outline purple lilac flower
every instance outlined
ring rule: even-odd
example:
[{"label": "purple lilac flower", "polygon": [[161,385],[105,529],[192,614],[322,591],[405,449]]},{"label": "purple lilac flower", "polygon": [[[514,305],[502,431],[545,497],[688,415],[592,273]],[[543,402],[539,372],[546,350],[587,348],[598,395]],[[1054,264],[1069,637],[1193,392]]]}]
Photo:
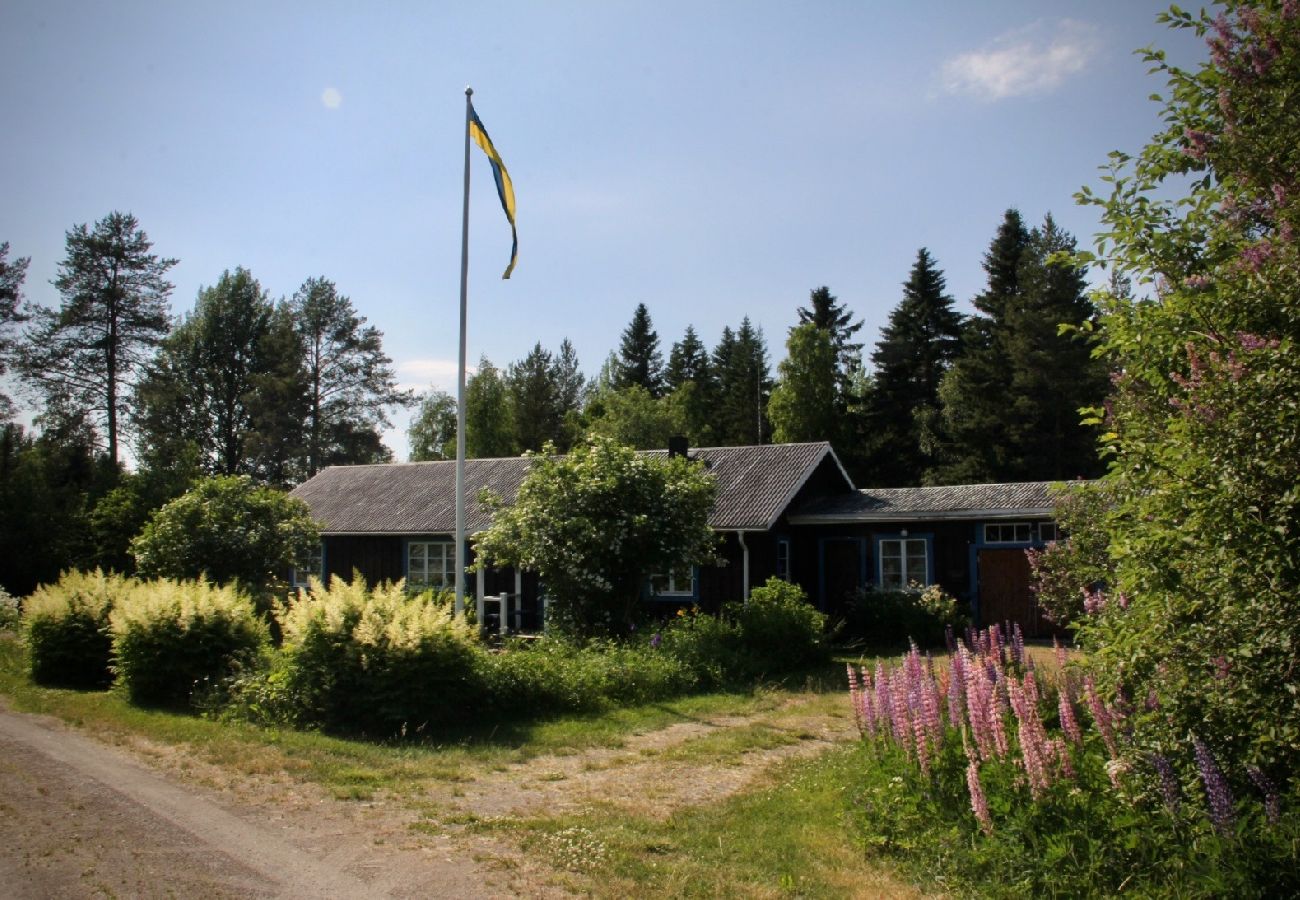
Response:
[{"label": "purple lilac flower", "polygon": [[1211,822],[1219,833],[1225,835],[1229,832],[1234,821],[1233,799],[1225,777],[1218,766],[1210,749],[1200,737],[1194,737],[1193,742],[1197,767],[1206,792]]},{"label": "purple lilac flower", "polygon": [[1161,754],[1152,754],[1152,763],[1160,779],[1160,789],[1162,798],[1167,809],[1172,813],[1176,814],[1180,808],[1181,800],[1180,786],[1171,764],[1167,757]]},{"label": "purple lilac flower", "polygon": [[1280,794],[1276,785],[1258,766],[1251,765],[1247,767],[1247,772],[1252,781],[1260,790],[1264,797],[1265,808],[1268,821],[1272,824],[1277,824],[1280,819],[1281,809],[1281,803]]}]

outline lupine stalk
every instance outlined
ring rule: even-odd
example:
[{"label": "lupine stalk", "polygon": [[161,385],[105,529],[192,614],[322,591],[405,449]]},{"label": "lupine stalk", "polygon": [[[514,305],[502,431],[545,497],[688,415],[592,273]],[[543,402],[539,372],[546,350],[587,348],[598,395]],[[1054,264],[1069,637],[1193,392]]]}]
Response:
[{"label": "lupine stalk", "polygon": [[1220,834],[1225,835],[1229,833],[1234,820],[1233,799],[1225,778],[1208,746],[1197,736],[1193,740],[1196,763],[1206,794],[1211,822]]},{"label": "lupine stalk", "polygon": [[1181,793],[1179,783],[1168,758],[1161,754],[1153,754],[1152,763],[1160,779],[1160,789],[1163,801],[1170,813],[1177,814],[1181,804]]},{"label": "lupine stalk", "polygon": [[1252,765],[1247,767],[1247,772],[1252,781],[1260,790],[1264,797],[1265,809],[1268,820],[1271,824],[1277,824],[1280,819],[1281,811],[1281,803],[1279,791],[1275,783],[1257,766]]},{"label": "lupine stalk", "polygon": [[1087,674],[1084,681],[1085,693],[1090,711],[1106,746],[1109,756],[1114,760],[1118,755],[1118,748],[1116,743],[1111,713],[1098,695],[1092,676]]},{"label": "lupine stalk", "polygon": [[969,744],[965,742],[965,735],[963,731],[963,740],[968,760],[968,765],[966,775],[968,790],[970,794],[972,810],[980,824],[981,828],[986,835],[990,835],[993,829],[993,825],[986,800],[979,777],[979,768],[977,759]]}]

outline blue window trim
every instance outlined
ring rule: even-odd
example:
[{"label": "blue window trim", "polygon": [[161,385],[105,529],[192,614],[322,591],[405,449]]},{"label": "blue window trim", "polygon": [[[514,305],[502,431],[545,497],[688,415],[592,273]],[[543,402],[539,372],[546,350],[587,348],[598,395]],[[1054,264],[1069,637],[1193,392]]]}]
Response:
[{"label": "blue window trim", "polygon": [[935,584],[935,573],[934,534],[930,532],[913,532],[909,530],[908,533],[882,533],[874,535],[875,557],[875,584],[878,589],[884,589],[883,582],[883,567],[881,545],[884,541],[893,540],[924,540],[926,544],[926,564],[925,585]]},{"label": "blue window trim", "polygon": [[[774,561],[775,574],[788,582],[793,582],[793,569],[792,548],[791,537],[784,535],[776,537],[776,554]],[[782,546],[785,549],[786,572],[783,574],[779,572],[779,564]]]},{"label": "blue window trim", "polygon": [[681,593],[658,594],[654,593],[652,582],[648,580],[643,595],[648,600],[659,602],[698,602],[700,595],[699,587],[700,583],[699,572],[699,567],[692,565],[691,570],[691,590],[689,594]]}]

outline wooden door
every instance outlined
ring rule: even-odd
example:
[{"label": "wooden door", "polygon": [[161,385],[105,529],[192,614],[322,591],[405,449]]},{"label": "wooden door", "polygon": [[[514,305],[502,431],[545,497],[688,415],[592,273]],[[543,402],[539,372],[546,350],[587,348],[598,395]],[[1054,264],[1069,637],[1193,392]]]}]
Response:
[{"label": "wooden door", "polygon": [[822,547],[822,595],[820,599],[820,607],[823,611],[834,614],[839,612],[857,590],[863,586],[863,542],[856,538],[834,538],[824,540]]},{"label": "wooden door", "polygon": [[1045,638],[1060,631],[1044,618],[1031,590],[1030,569],[1024,549],[981,549],[978,554],[980,621],[982,626],[1006,622],[1019,623],[1025,638]]}]

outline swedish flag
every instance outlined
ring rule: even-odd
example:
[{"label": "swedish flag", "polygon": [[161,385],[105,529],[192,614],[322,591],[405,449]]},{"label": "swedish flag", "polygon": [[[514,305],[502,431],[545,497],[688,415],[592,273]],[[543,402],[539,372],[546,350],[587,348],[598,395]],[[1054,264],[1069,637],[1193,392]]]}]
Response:
[{"label": "swedish flag", "polygon": [[517,236],[515,220],[515,197],[511,179],[498,153],[473,107],[471,102],[469,106],[469,134],[487,156],[491,164],[498,193],[501,203],[512,229],[512,253],[510,262],[503,275],[503,279],[509,279],[517,260]]}]

